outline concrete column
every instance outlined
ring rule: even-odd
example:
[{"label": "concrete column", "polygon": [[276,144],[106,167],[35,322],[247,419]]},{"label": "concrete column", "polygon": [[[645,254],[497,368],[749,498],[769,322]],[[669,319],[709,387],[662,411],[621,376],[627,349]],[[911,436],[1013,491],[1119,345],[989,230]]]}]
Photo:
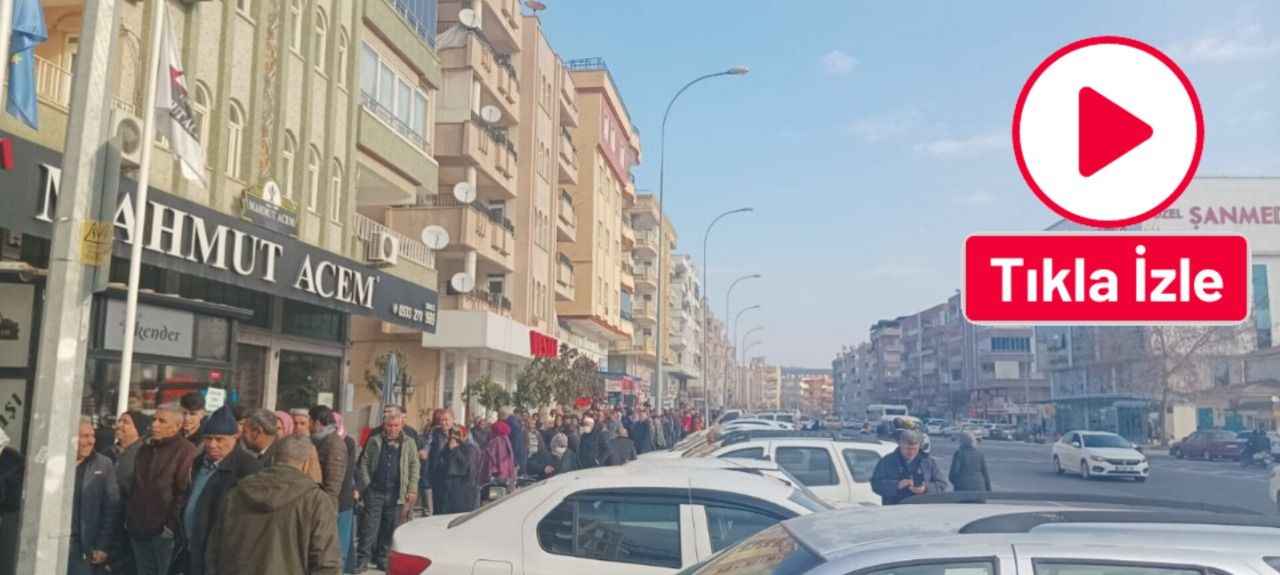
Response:
[{"label": "concrete column", "polygon": [[468,380],[468,355],[464,352],[454,352],[455,366],[454,372],[455,376],[453,394],[451,400],[451,410],[456,422],[463,423],[467,414],[466,406],[462,399]]}]

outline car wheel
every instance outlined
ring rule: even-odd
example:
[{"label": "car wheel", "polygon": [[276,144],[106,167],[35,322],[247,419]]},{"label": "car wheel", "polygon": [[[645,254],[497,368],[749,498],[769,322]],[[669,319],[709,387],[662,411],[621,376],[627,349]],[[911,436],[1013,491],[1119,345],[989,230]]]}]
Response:
[{"label": "car wheel", "polygon": [[1170,453],[1177,459],[1184,459],[1183,452],[1178,448],[1173,448]]},{"label": "car wheel", "polygon": [[1089,468],[1088,464],[1086,460],[1081,460],[1080,468],[1081,470],[1081,477],[1086,480],[1092,479],[1092,475]]},{"label": "car wheel", "polygon": [[1055,455],[1053,460],[1055,471],[1057,475],[1064,475],[1065,471],[1062,466],[1059,457]]}]

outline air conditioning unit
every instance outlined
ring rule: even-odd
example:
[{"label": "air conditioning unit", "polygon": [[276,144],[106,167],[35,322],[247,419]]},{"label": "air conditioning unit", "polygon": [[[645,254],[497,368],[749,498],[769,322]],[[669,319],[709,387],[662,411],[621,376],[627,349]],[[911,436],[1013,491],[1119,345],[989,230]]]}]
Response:
[{"label": "air conditioning unit", "polygon": [[395,265],[397,263],[400,244],[399,238],[385,231],[380,231],[376,233],[372,242],[368,244],[366,257],[368,261],[372,264],[383,266]]},{"label": "air conditioning unit", "polygon": [[112,117],[112,135],[119,144],[121,153],[122,167],[131,168],[138,168],[140,164],[143,142],[143,130],[142,121],[137,117],[125,111],[114,109]]}]

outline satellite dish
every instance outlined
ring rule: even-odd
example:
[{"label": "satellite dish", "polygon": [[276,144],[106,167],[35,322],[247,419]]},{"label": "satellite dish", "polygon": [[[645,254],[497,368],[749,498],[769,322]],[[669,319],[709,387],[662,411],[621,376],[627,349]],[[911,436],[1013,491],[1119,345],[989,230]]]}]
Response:
[{"label": "satellite dish", "polygon": [[485,105],[480,111],[480,116],[483,121],[489,124],[497,124],[502,118],[502,113],[498,108],[492,105]]},{"label": "satellite dish", "polygon": [[478,29],[480,26],[479,19],[475,11],[471,9],[463,9],[459,11],[458,16],[459,21],[464,27],[472,29]]},{"label": "satellite dish", "polygon": [[437,225],[431,225],[424,228],[421,233],[421,240],[429,249],[438,250],[445,248],[448,244],[450,239],[447,231],[444,227]]},{"label": "satellite dish", "polygon": [[453,194],[456,200],[461,203],[468,204],[475,200],[476,196],[476,191],[474,186],[468,182],[464,181],[456,184],[453,188]]},{"label": "satellite dish", "polygon": [[469,293],[474,287],[475,282],[473,277],[464,272],[458,272],[453,275],[450,281],[450,284],[455,291],[462,293]]}]

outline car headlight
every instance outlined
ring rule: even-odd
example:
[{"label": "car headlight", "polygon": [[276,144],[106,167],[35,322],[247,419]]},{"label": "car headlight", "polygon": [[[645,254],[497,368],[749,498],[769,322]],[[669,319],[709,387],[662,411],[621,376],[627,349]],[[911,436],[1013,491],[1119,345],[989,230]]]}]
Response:
[{"label": "car headlight", "polygon": [[1106,461],[1107,460],[1103,457],[1095,455],[1092,455],[1088,457],[1090,461],[1101,463]]}]

